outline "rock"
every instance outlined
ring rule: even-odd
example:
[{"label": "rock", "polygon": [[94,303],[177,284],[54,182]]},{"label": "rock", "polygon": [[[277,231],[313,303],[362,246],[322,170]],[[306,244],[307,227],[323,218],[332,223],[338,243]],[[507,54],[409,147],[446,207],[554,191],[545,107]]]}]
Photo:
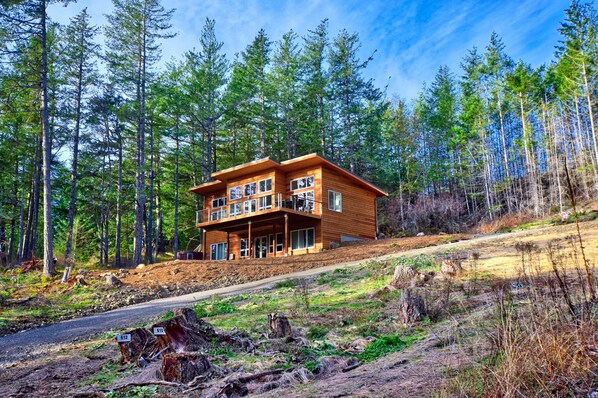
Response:
[{"label": "rock", "polygon": [[461,264],[461,260],[456,258],[452,258],[454,259],[447,259],[442,261],[441,264],[441,272],[446,275],[451,276],[456,276],[460,274],[463,270]]},{"label": "rock", "polygon": [[397,288],[401,288],[407,286],[410,282],[417,274],[416,270],[412,266],[408,265],[399,265],[395,267],[392,281],[390,282],[390,286]]},{"label": "rock", "polygon": [[112,286],[118,286],[122,284],[122,283],[116,276],[112,274],[109,274],[105,276],[105,283]]},{"label": "rock", "polygon": [[77,274],[78,275],[85,275],[89,274],[89,271],[85,269],[78,269]]},{"label": "rock", "polygon": [[423,299],[419,296],[413,296],[411,292],[408,288],[403,288],[402,291],[400,305],[401,310],[399,316],[401,323],[412,323],[423,320],[427,313]]},{"label": "rock", "polygon": [[128,274],[129,272],[129,270],[127,269],[119,269],[118,272],[119,275],[123,276]]},{"label": "rock", "polygon": [[141,269],[145,268],[145,264],[138,264],[136,267],[136,269]]},{"label": "rock", "polygon": [[271,338],[281,338],[292,335],[291,325],[290,324],[287,317],[282,313],[273,313],[268,315],[268,336]]},{"label": "rock", "polygon": [[425,236],[425,233],[423,232],[419,232],[416,236],[420,237],[421,236]]},{"label": "rock", "polygon": [[210,371],[212,367],[211,363],[205,355],[198,353],[172,353],[170,354],[166,354],[162,357],[161,372],[164,380],[172,382],[188,383],[195,379],[195,378],[203,375]]},{"label": "rock", "polygon": [[173,275],[173,276],[179,273],[181,271],[177,268],[175,268],[171,270],[171,275]]}]

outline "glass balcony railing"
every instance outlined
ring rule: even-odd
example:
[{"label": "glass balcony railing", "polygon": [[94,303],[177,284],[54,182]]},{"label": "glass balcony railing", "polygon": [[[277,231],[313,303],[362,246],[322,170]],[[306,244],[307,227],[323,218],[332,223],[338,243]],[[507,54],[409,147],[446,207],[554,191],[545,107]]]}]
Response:
[{"label": "glass balcony railing", "polygon": [[285,209],[312,214],[321,214],[321,203],[314,200],[313,191],[310,191],[286,196],[280,193],[238,199],[218,208],[199,210],[196,213],[196,224],[208,222],[216,222],[221,220],[245,217],[276,209]]}]

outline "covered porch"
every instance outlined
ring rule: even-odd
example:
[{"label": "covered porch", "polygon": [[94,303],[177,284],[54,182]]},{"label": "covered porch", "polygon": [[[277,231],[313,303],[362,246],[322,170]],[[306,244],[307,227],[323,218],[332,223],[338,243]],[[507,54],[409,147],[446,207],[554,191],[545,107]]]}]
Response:
[{"label": "covered porch", "polygon": [[247,218],[221,222],[215,225],[207,225],[202,228],[202,251],[206,254],[205,259],[218,260],[226,259],[233,260],[247,258],[260,258],[284,256],[318,251],[322,249],[321,230],[321,216],[287,209],[277,209],[279,210]]}]

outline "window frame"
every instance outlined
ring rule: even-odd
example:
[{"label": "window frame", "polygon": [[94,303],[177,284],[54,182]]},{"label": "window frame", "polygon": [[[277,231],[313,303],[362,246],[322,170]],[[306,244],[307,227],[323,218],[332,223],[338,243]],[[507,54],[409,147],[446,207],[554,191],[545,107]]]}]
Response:
[{"label": "window frame", "polygon": [[[255,195],[257,191],[257,183],[254,181],[255,182],[251,182],[243,184],[243,197],[249,197]],[[251,193],[247,194],[247,187],[251,187],[252,188],[248,191]]]},{"label": "window frame", "polygon": [[[315,186],[315,179],[313,175],[309,175],[303,177],[297,178],[290,181],[290,191],[294,191],[311,188]],[[304,180],[304,186],[299,186],[299,181],[302,181],[300,180]],[[297,187],[293,189],[293,183],[297,183]]]},{"label": "window frame", "polygon": [[[282,253],[284,250],[284,236],[282,232],[279,232],[275,234],[276,246],[276,253]],[[280,242],[279,244],[278,237],[280,237]],[[279,247],[280,245],[280,249],[279,251]]]},{"label": "window frame", "polygon": [[[249,199],[244,201],[243,202],[243,206],[244,214],[247,214],[252,213],[257,211],[257,200],[255,199]],[[249,209],[248,211],[247,206],[247,204],[252,204],[253,210]]]},{"label": "window frame", "polygon": [[[271,192],[272,190],[272,180],[274,180],[270,177],[258,181],[258,193],[262,193]],[[262,190],[262,183],[266,183],[265,184],[264,188],[267,188],[267,183],[269,180],[269,189],[266,189]]]},{"label": "window frame", "polygon": [[[225,242],[217,242],[210,245],[210,260],[215,261],[219,261],[226,260],[227,254],[227,243]],[[224,255],[224,258],[216,258],[220,252],[218,248],[221,244],[223,249],[221,253]]]},{"label": "window frame", "polygon": [[[243,203],[241,202],[235,202],[237,203],[233,203],[229,204],[229,217],[231,217],[241,215],[243,214]],[[237,210],[233,212],[233,207],[237,208],[234,210]]]},{"label": "window frame", "polygon": [[[257,198],[258,201],[257,206],[257,210],[260,211],[271,209],[272,209],[272,195],[268,195],[264,196],[261,196]],[[269,197],[269,206],[268,204],[264,205],[262,205],[262,202]]]},{"label": "window frame", "polygon": [[[309,228],[295,230],[291,231],[291,250],[303,250],[315,248],[315,230],[314,226]],[[299,235],[303,232],[303,238],[305,245],[304,247],[299,247],[298,242],[299,244]],[[310,247],[309,242],[308,231],[312,231],[312,244]],[[295,247],[294,236],[297,236],[297,247]]]},{"label": "window frame", "polygon": [[[242,199],[243,197],[243,185],[238,185],[234,186],[229,189],[229,200],[235,200]],[[239,191],[239,196],[233,197],[233,191],[235,191],[238,189]]]},{"label": "window frame", "polygon": [[[226,196],[222,197],[220,197],[212,199],[211,204],[211,208],[214,209],[224,207],[226,206]],[[216,205],[214,204],[216,201]]]},{"label": "window frame", "polygon": [[216,221],[221,220],[227,218],[227,208],[225,207],[220,207],[210,213],[210,221]]},{"label": "window frame", "polygon": [[[245,258],[249,257],[249,251],[248,238],[241,238],[240,240],[239,253],[239,257],[241,258]],[[243,246],[243,245],[245,245],[244,249]]]},{"label": "window frame", "polygon": [[[332,190],[328,190],[328,210],[336,212],[342,213],[342,192]],[[336,203],[337,205],[337,196],[339,200],[339,205],[337,209]]]}]

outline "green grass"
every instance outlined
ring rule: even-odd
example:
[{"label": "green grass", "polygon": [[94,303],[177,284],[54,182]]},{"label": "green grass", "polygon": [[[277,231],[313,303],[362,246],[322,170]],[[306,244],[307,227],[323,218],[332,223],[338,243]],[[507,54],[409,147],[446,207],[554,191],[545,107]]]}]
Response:
[{"label": "green grass", "polygon": [[423,337],[421,333],[408,336],[401,336],[397,334],[385,335],[381,336],[376,340],[366,346],[364,351],[356,356],[364,362],[371,362],[387,355],[404,349]]}]

